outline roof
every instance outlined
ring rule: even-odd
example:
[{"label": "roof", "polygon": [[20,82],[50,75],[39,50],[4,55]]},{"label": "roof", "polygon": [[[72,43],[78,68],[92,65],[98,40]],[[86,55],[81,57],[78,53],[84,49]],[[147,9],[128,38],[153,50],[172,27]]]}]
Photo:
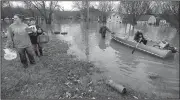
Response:
[{"label": "roof", "polygon": [[152,15],[142,15],[139,19],[138,21],[148,21],[151,16],[154,16]]},{"label": "roof", "polygon": [[59,11],[54,14],[59,16],[60,17],[64,17],[75,16],[80,12],[78,11]]},{"label": "roof", "polygon": [[122,22],[125,23],[131,23],[132,21],[132,17],[131,16],[133,15],[129,14],[123,14],[122,17]]}]

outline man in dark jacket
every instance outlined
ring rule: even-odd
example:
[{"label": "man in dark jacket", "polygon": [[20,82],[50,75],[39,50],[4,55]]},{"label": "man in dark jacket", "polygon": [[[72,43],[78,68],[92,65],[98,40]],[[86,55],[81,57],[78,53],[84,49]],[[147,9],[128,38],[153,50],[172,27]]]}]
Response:
[{"label": "man in dark jacket", "polygon": [[106,35],[106,31],[110,32],[111,34],[111,32],[108,27],[107,27],[105,23],[103,23],[103,24],[100,28],[99,32],[104,39]]}]

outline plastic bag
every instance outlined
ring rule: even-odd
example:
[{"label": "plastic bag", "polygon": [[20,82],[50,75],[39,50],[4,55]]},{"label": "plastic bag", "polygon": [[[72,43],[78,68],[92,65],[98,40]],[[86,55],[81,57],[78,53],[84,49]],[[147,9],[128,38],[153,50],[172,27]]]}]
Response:
[{"label": "plastic bag", "polygon": [[17,56],[17,52],[16,51],[12,49],[6,48],[7,49],[3,49],[5,53],[4,55],[4,59],[8,60],[12,60],[16,58]]}]

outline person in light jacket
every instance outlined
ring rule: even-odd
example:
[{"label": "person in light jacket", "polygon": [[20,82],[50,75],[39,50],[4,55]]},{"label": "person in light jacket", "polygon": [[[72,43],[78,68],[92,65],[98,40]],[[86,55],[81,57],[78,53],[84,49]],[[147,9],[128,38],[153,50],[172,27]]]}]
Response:
[{"label": "person in light jacket", "polygon": [[22,63],[24,68],[27,68],[28,66],[28,61],[26,55],[26,53],[29,59],[31,65],[32,64],[36,64],[34,56],[34,52],[32,46],[32,44],[29,37],[29,33],[26,31],[29,29],[27,23],[26,25],[23,21],[23,15],[16,14],[15,16],[14,14],[14,21],[9,27],[7,31],[8,33],[8,39],[5,47],[8,48],[16,48],[19,54],[21,63]]}]

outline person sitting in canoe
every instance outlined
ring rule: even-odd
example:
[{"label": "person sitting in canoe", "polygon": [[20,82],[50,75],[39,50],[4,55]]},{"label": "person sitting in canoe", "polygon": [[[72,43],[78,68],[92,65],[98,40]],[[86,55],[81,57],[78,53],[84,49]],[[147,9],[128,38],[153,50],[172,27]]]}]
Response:
[{"label": "person sitting in canoe", "polygon": [[178,52],[177,48],[175,47],[170,46],[170,44],[166,41],[168,40],[163,40],[158,43],[159,44],[153,45],[153,47],[158,46],[160,48],[158,49],[171,50],[173,54],[174,53]]},{"label": "person sitting in canoe", "polygon": [[142,33],[142,32],[137,31],[135,34],[134,39],[136,42],[141,43],[142,42],[145,46],[147,43],[147,41],[144,37]]},{"label": "person sitting in canoe", "polygon": [[110,32],[110,33],[114,33],[109,30],[109,29],[105,24],[104,22],[103,24],[100,28],[99,32],[104,39],[106,35],[106,31]]}]

